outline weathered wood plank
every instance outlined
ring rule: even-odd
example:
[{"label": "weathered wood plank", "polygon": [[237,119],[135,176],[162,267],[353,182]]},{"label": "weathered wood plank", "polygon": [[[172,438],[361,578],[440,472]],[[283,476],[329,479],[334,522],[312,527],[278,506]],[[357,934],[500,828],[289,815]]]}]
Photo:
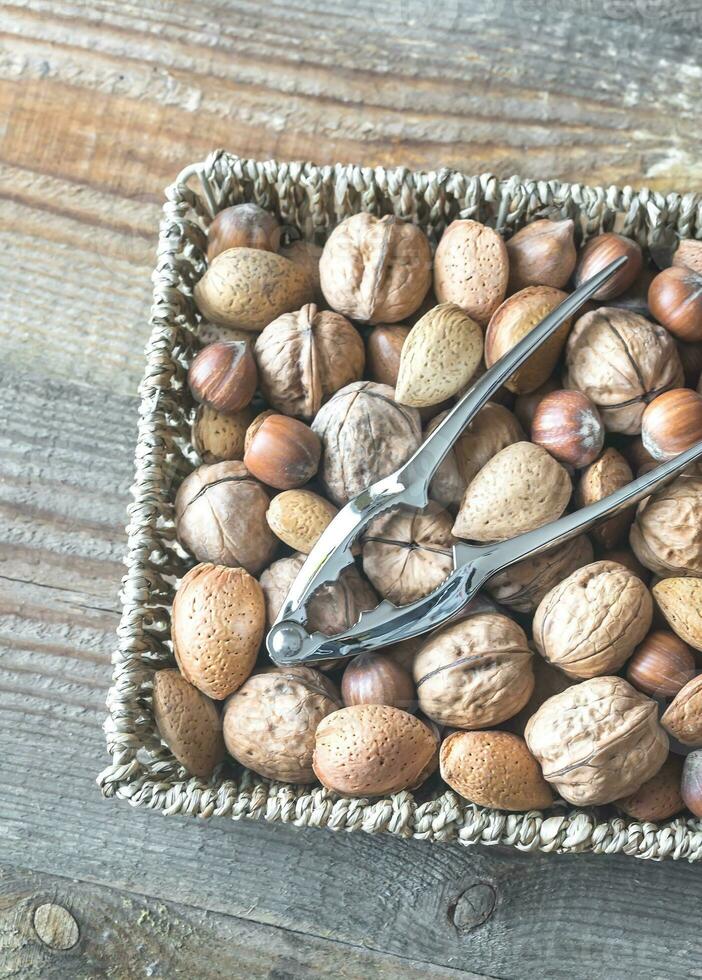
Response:
[{"label": "weathered wood plank", "polygon": [[145,977],[196,977],[200,980],[217,980],[224,976],[277,980],[313,980],[331,976],[346,980],[363,980],[370,975],[381,980],[437,978],[478,980],[478,974],[415,963],[407,958],[378,954],[367,950],[249,922],[235,917],[141,897],[113,888],[101,887],[61,877],[17,871],[0,866],[0,944],[3,978],[17,980],[40,976],[45,980],[95,980],[101,978],[136,980]]},{"label": "weathered wood plank", "polygon": [[[20,867],[113,886],[153,899],[176,902],[327,941],[493,976],[525,977],[600,976],[692,976],[702,953],[696,911],[702,898],[702,880],[696,867],[587,856],[561,858],[397,840],[389,836],[344,835],[257,823],[163,817],[99,798],[93,778],[106,759],[101,725],[116,615],[114,603],[120,573],[121,505],[129,476],[129,416],[136,402],[76,385],[49,384],[43,393],[30,377],[14,381],[8,371],[0,388],[0,419],[10,419],[7,437],[33,474],[25,487],[17,479],[17,458],[0,451],[1,536],[20,534],[3,563],[4,582],[0,595],[0,824],[4,854]],[[105,433],[95,451],[97,465],[90,446],[96,432]],[[683,902],[670,903],[670,895],[686,896]],[[271,941],[271,956],[281,948]]]}]

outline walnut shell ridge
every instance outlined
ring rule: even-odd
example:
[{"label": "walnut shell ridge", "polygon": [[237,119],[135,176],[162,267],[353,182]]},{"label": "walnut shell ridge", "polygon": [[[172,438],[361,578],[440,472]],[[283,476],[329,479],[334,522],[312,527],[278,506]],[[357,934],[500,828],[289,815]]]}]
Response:
[{"label": "walnut shell ridge", "polygon": [[627,434],[638,434],[641,429],[641,420],[646,404],[662,391],[682,386],[684,377],[682,366],[673,337],[661,326],[637,314],[622,309],[603,307],[579,317],[566,343],[566,362],[565,387],[580,390],[597,406],[607,430]]},{"label": "walnut shell ridge", "polygon": [[581,806],[605,804],[633,793],[660,769],[668,755],[668,737],[659,723],[656,703],[636,690],[621,677],[603,676],[583,681],[548,699],[528,722],[525,733],[527,745],[542,767],[544,777],[566,801]]},{"label": "walnut shell ridge", "polygon": [[338,390],[362,377],[365,363],[365,348],[360,334],[345,317],[332,311],[319,310],[312,303],[297,311],[284,314],[266,326],[256,340],[254,348],[261,389],[268,403],[277,411],[309,422],[314,418],[324,401]]},{"label": "walnut shell ridge", "polygon": [[390,215],[379,218],[364,212],[345,218],[331,233],[324,247],[319,265],[321,289],[327,302],[337,312],[358,321],[374,324],[399,322],[418,309],[430,287],[432,262],[431,249],[425,234],[415,225]]},{"label": "walnut shell ridge", "polygon": [[672,482],[640,503],[629,536],[630,545],[636,556],[645,567],[662,577],[677,576],[702,577],[702,478],[693,473],[684,473]]},{"label": "walnut shell ridge", "polygon": [[485,728],[499,724],[517,713],[529,699],[533,690],[532,654],[525,633],[519,625],[500,613],[480,613],[439,630],[421,647],[414,660],[413,671],[421,710],[430,718],[438,723],[466,729]]},{"label": "walnut shell ridge", "polygon": [[334,684],[317,670],[302,665],[280,668],[271,668],[251,676],[225,703],[223,719],[224,738],[228,752],[241,764],[267,778],[292,783],[309,783],[315,780],[312,762],[316,729],[321,720],[341,706],[340,696]]},{"label": "walnut shell ridge", "polygon": [[319,475],[328,495],[337,505],[342,506],[377,480],[390,474],[409,459],[422,442],[420,415],[416,409],[398,405],[394,399],[394,389],[386,385],[361,380],[347,386],[339,391],[321,408],[312,425],[312,430],[321,438],[323,449]]},{"label": "walnut shell ridge", "polygon": [[534,612],[546,594],[577,569],[592,562],[593,558],[593,548],[588,536],[580,535],[569,541],[509,566],[489,580],[485,587],[490,596],[497,602],[517,612],[526,613]]},{"label": "walnut shell ridge", "polygon": [[640,578],[623,565],[609,561],[596,561],[579,568],[548,592],[537,608],[533,622],[533,638],[539,652],[551,663],[573,678],[589,678],[618,671],[649,631],[653,613],[653,603],[650,593]]}]

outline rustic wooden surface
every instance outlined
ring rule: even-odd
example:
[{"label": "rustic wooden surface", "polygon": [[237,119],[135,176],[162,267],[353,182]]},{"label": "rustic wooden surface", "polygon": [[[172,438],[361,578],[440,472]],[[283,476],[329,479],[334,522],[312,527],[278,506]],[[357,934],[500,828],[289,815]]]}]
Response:
[{"label": "rustic wooden surface", "polygon": [[0,858],[0,975],[19,978],[170,977],[578,977],[700,977],[702,877],[697,867],[588,856],[550,857],[246,823],[166,818],[99,798],[93,779],[106,760],[101,728],[115,626],[137,402],[161,190],[182,166],[220,144],[245,155],[467,169],[699,191],[702,56],[699,9],[657,1],[464,3],[448,0],[427,24],[424,3],[356,4],[316,0],[260,5],[254,1],[0,2],[0,273],[4,295],[0,307]]}]

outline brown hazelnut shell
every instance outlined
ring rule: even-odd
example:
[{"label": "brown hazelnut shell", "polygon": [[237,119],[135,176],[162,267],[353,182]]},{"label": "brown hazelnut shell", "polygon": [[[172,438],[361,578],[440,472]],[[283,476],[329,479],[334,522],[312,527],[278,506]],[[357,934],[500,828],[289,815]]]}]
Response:
[{"label": "brown hazelnut shell", "polygon": [[541,219],[529,223],[514,234],[506,243],[509,260],[509,278],[508,291],[512,293],[532,285],[544,285],[562,289],[566,286],[574,270],[577,257],[574,241],[574,223],[572,219],[558,220]]},{"label": "brown hazelnut shell", "polygon": [[207,257],[210,262],[221,252],[234,247],[246,247],[274,252],[278,251],[281,233],[281,228],[275,216],[254,203],[242,203],[224,209],[217,214],[208,229],[208,240]]},{"label": "brown hazelnut shell", "polygon": [[411,674],[389,655],[381,653],[365,653],[353,658],[345,668],[341,683],[341,693],[344,704],[348,706],[358,704],[383,704],[400,708],[411,713],[416,710],[416,694]]},{"label": "brown hazelnut shell", "polygon": [[587,466],[599,456],[604,443],[604,427],[598,411],[591,401],[579,391],[569,390],[558,390],[544,396],[536,407],[532,424],[531,435],[532,442],[540,445],[559,461],[579,469]]},{"label": "brown hazelnut shell", "polygon": [[657,461],[668,461],[702,440],[702,395],[687,388],[676,388],[662,393],[647,406],[642,417],[641,437],[644,448]]},{"label": "brown hazelnut shell", "polygon": [[208,345],[199,352],[191,363],[188,373],[188,384],[193,397],[199,402],[203,402],[219,412],[236,413],[248,406],[254,396],[257,385],[257,371],[250,345],[244,341],[220,341]]},{"label": "brown hazelnut shell", "polygon": [[627,262],[603,285],[593,294],[592,299],[596,301],[605,301],[621,295],[633,284],[642,269],[643,255],[640,246],[630,238],[611,232],[606,232],[591,238],[581,250],[575,271],[575,286],[578,287],[619,257],[626,256]]},{"label": "brown hazelnut shell", "polygon": [[683,341],[694,342],[702,340],[702,275],[685,266],[671,266],[658,274],[649,287],[648,302],[651,314],[676,337]]},{"label": "brown hazelnut shell", "polygon": [[244,463],[251,473],[265,484],[280,490],[287,490],[303,486],[317,473],[321,452],[321,443],[318,436],[307,426],[299,420],[282,415],[271,415],[263,419],[254,434],[244,455]]},{"label": "brown hazelnut shell", "polygon": [[695,658],[687,645],[672,632],[664,630],[655,630],[648,634],[634,652],[627,665],[626,674],[627,680],[636,688],[649,696],[661,698],[674,698],[690,679],[694,676],[696,669]]}]

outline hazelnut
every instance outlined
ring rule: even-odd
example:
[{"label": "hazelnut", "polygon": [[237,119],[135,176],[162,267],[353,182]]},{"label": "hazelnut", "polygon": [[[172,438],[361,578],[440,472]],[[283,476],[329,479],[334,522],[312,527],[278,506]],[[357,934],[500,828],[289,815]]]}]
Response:
[{"label": "hazelnut", "polygon": [[443,780],[459,795],[480,806],[510,811],[527,811],[549,808],[553,802],[552,791],[544,779],[539,765],[522,738],[512,733],[500,731],[459,731],[451,734],[444,740],[440,752],[440,770]]},{"label": "hazelnut", "polygon": [[570,478],[563,466],[541,447],[528,442],[517,442],[500,451],[487,462],[468,486],[453,528],[453,534],[458,537],[479,542],[491,542],[507,539],[550,522],[561,516],[569,502],[572,488]]},{"label": "hazelnut", "polygon": [[574,223],[572,219],[558,220],[541,219],[532,222],[515,233],[506,243],[509,260],[509,276],[508,291],[512,293],[531,285],[544,285],[562,289],[566,285],[574,270],[577,256],[574,241]]},{"label": "hazelnut", "polygon": [[544,777],[566,801],[581,806],[605,804],[634,793],[660,769],[668,755],[668,737],[658,722],[657,705],[620,677],[608,676],[585,680],[548,699],[536,712],[527,724],[525,737],[528,747],[542,767]]},{"label": "hazelnut", "polygon": [[[371,586],[361,575],[356,567],[353,565],[343,570],[336,582],[326,584],[316,591],[309,601],[306,609],[308,630],[331,636],[343,632],[357,621],[362,611],[375,608],[378,603],[378,598]],[[290,589],[305,560],[306,555],[296,554],[274,562],[260,577],[260,584],[265,598],[267,622],[269,627],[273,624]]]},{"label": "hazelnut", "polygon": [[687,746],[698,747],[702,746],[702,673],[687,682],[679,691],[661,718],[661,724],[677,741]]},{"label": "hazelnut", "polygon": [[257,429],[244,456],[244,463],[251,473],[267,485],[283,490],[300,487],[309,481],[316,473],[319,465],[321,450],[320,438],[307,426],[296,419],[281,415],[271,415],[264,419]]},{"label": "hazelnut", "polygon": [[294,550],[306,554],[310,552],[325,529],[337,513],[337,508],[327,500],[311,491],[302,489],[292,489],[279,494],[273,498],[266,514],[267,521],[271,529],[278,538]]},{"label": "hazelnut", "polygon": [[365,355],[363,340],[358,332],[345,317],[331,311],[319,311],[315,305],[309,304],[298,311],[285,314],[268,325],[257,338],[254,349],[262,393],[270,405],[279,412],[308,421],[312,420],[325,400],[342,387],[361,378],[363,374]]},{"label": "hazelnut", "polygon": [[691,239],[682,239],[673,255],[672,264],[675,267],[683,266],[701,275],[702,275],[702,241]]},{"label": "hazelnut", "polygon": [[390,656],[380,653],[366,653],[353,658],[345,669],[341,683],[341,693],[344,704],[348,706],[360,704],[381,704],[401,708],[411,713],[416,710],[416,694],[411,674]]},{"label": "hazelnut", "polygon": [[622,453],[629,463],[633,474],[639,475],[658,465],[657,461],[653,459],[645,449],[640,435],[633,438],[628,439],[621,449]]},{"label": "hazelnut", "polygon": [[[596,503],[633,481],[633,473],[625,458],[615,448],[608,448],[583,471],[576,489],[576,503],[579,509]],[[635,507],[631,507],[599,523],[590,532],[595,541],[603,548],[613,548],[626,537],[635,515]]]},{"label": "hazelnut", "polygon": [[397,510],[388,512],[374,520],[364,536],[363,553],[363,571],[380,594],[395,605],[404,605],[425,596],[444,581],[453,569],[453,539],[451,533],[452,519],[446,511],[434,505],[423,511]]},{"label": "hazelnut", "polygon": [[205,404],[200,404],[193,423],[191,435],[193,446],[202,460],[206,463],[243,459],[246,432],[252,420],[253,416],[249,406],[233,414],[219,412]]},{"label": "hazelnut", "polygon": [[555,378],[549,377],[545,382],[532,392],[517,396],[514,405],[514,414],[518,421],[525,431],[530,432],[533,420],[534,414],[538,405],[545,396],[554,391],[559,390],[559,386]]},{"label": "hazelnut", "polygon": [[657,823],[670,818],[681,811],[685,805],[681,793],[681,784],[683,769],[683,761],[678,755],[670,754],[659,771],[642,785],[637,791],[626,797],[614,801],[615,805],[626,814],[641,822],[652,822]]},{"label": "hazelnut", "polygon": [[681,785],[681,795],[685,805],[695,817],[702,818],[702,749],[690,753],[686,756],[683,766]]},{"label": "hazelnut", "polygon": [[624,567],[609,562],[597,561],[578,569],[560,583],[545,596],[537,608],[533,622],[534,643],[541,654],[570,677],[587,678],[618,671],[650,629],[653,612],[651,595],[638,577]]},{"label": "hazelnut", "polygon": [[399,403],[419,407],[437,405],[459,392],[471,379],[481,361],[483,352],[483,338],[480,326],[455,304],[445,302],[429,311],[413,326],[402,347],[396,390],[396,399]]},{"label": "hazelnut", "polygon": [[268,409],[259,413],[248,426],[245,434],[244,447],[244,454],[249,447],[254,436],[265,419],[276,414],[278,414],[272,410]]},{"label": "hazelnut", "polygon": [[500,613],[481,613],[440,629],[430,637],[415,657],[413,670],[421,711],[437,723],[465,729],[484,728],[499,724],[514,715],[526,704],[533,690],[532,654],[522,627]]},{"label": "hazelnut", "polygon": [[691,342],[702,340],[702,275],[685,266],[673,266],[660,272],[652,282],[649,289],[648,302],[651,313],[664,327],[681,340]]},{"label": "hazelnut", "polygon": [[[494,365],[542,320],[567,298],[566,293],[548,286],[529,286],[510,296],[494,313],[489,322],[485,338],[485,362],[488,369]],[[506,387],[517,395],[532,392],[545,382],[553,372],[570,329],[571,321],[567,319],[512,376],[506,383]]]},{"label": "hazelnut", "polygon": [[653,596],[667,623],[682,640],[698,651],[702,651],[702,579],[691,577],[667,578],[653,585]]},{"label": "hazelnut", "polygon": [[196,356],[190,366],[188,373],[188,384],[195,400],[203,402],[220,412],[236,413],[248,406],[254,395],[257,385],[257,374],[256,365],[249,344],[241,341],[232,342],[216,342],[205,347]]},{"label": "hazelnut", "polygon": [[591,401],[582,392],[571,390],[561,390],[545,395],[536,408],[531,433],[532,442],[540,445],[559,461],[581,469],[593,462],[601,452],[604,441],[604,428],[599,413]]},{"label": "hazelnut", "polygon": [[509,271],[509,262],[505,243],[496,231],[476,221],[466,219],[452,221],[444,232],[436,250],[434,261],[434,288],[439,303],[456,303],[473,319],[484,326],[505,297]]},{"label": "hazelnut", "polygon": [[702,576],[702,479],[692,473],[685,473],[641,502],[638,506],[635,520],[630,532],[630,545],[641,563],[656,574],[664,576]]},{"label": "hazelnut", "polygon": [[581,391],[597,406],[607,431],[636,434],[640,431],[641,420],[646,404],[663,391],[680,386],[683,378],[682,368],[673,339],[664,328],[626,310],[604,307],[579,317],[570,335],[566,347],[566,372],[563,386]]},{"label": "hazelnut", "polygon": [[312,430],[322,439],[323,449],[320,477],[329,497],[338,505],[342,506],[377,480],[390,474],[409,459],[420,445],[422,438],[420,418],[415,409],[399,405],[395,402],[393,389],[388,386],[366,381],[353,383],[340,390],[321,408],[312,425]]},{"label": "hazelnut", "polygon": [[329,305],[338,312],[352,319],[373,324],[399,322],[418,308],[431,284],[431,249],[425,234],[415,225],[388,214],[380,218],[364,212],[345,218],[331,233],[324,247],[319,266],[322,291]]},{"label": "hazelnut", "polygon": [[312,783],[315,779],[312,763],[316,730],[322,719],[340,707],[339,694],[330,680],[317,670],[302,665],[280,668],[271,668],[251,676],[225,703],[223,719],[224,738],[228,752],[242,765],[269,779],[297,784]]},{"label": "hazelnut", "polygon": [[641,270],[643,262],[643,256],[640,246],[630,238],[611,232],[607,232],[596,236],[589,240],[581,250],[575,271],[575,284],[577,288],[619,257],[626,256],[628,260],[612,277],[593,294],[592,299],[598,301],[605,301],[624,293],[635,281]]},{"label": "hazelnut", "polygon": [[232,568],[207,563],[194,566],[180,582],[172,605],[171,634],[176,660],[184,678],[212,699],[222,700],[242,685],[253,669],[265,629],[265,612],[263,594],[258,582],[242,568]]},{"label": "hazelnut", "polygon": [[661,698],[673,698],[695,673],[695,659],[688,646],[673,633],[665,630],[655,630],[648,634],[635,651],[628,663],[626,674],[627,680],[635,687],[650,696]]},{"label": "hazelnut", "polygon": [[203,317],[221,325],[247,331],[259,331],[283,313],[298,309],[313,300],[313,289],[307,274],[297,265],[277,253],[238,246],[222,252],[213,259],[206,273],[194,287],[194,298]]},{"label": "hazelnut", "polygon": [[208,229],[208,241],[207,256],[209,263],[221,252],[234,247],[245,247],[277,252],[280,242],[281,228],[275,216],[253,203],[244,203],[226,208],[217,214]]},{"label": "hazelnut", "polygon": [[641,424],[642,443],[647,452],[656,460],[667,461],[693,446],[702,439],[702,395],[686,388],[677,388],[665,392],[653,400],[644,411]]},{"label": "hazelnut", "polygon": [[372,381],[393,387],[396,385],[400,366],[400,358],[403,345],[410,331],[410,327],[400,324],[379,324],[372,330],[367,339],[367,362],[368,374]]},{"label": "hazelnut", "polygon": [[421,785],[436,768],[438,761],[438,740],[429,726],[411,714],[396,707],[373,704],[360,704],[343,708],[325,717],[317,727],[313,760],[314,772],[323,786],[345,796],[384,796]]},{"label": "hazelnut", "polygon": [[320,281],[319,264],[322,253],[322,248],[314,243],[300,239],[280,248],[280,254],[300,268],[307,277],[313,289],[312,301],[319,305],[323,304],[324,298],[321,289]]},{"label": "hazelnut", "polygon": [[168,668],[156,671],[153,683],[153,704],[154,718],[160,736],[178,761],[193,775],[207,779],[225,756],[221,721],[219,712],[211,700],[183,677],[177,669]]},{"label": "hazelnut", "polygon": [[269,497],[264,487],[251,476],[241,461],[227,461],[197,468],[182,483],[176,495],[175,504],[176,533],[180,544],[199,561],[207,561],[234,567],[241,566],[253,574],[260,572],[271,560],[277,546],[277,540],[269,528],[265,517],[269,504]]},{"label": "hazelnut", "polygon": [[603,551],[600,556],[601,560],[613,562],[622,565],[627,568],[647,585],[651,578],[651,572],[641,564],[631,550],[627,548],[621,547]]},{"label": "hazelnut", "polygon": [[593,561],[593,549],[589,537],[580,535],[569,541],[507,567],[487,582],[486,589],[495,601],[517,612],[532,614],[547,593],[577,569]]}]

